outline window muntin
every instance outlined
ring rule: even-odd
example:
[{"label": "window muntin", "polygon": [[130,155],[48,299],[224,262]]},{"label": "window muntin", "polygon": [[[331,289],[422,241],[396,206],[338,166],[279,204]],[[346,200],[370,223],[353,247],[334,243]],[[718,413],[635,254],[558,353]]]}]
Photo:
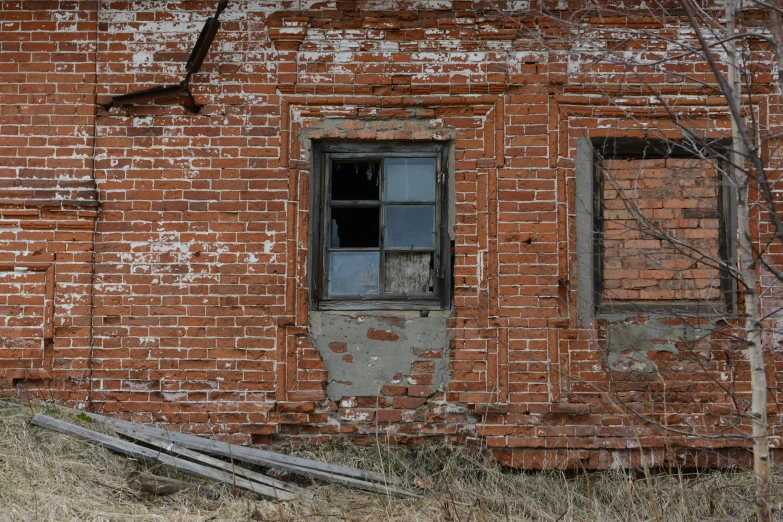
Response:
[{"label": "window muntin", "polygon": [[449,245],[444,216],[446,205],[445,174],[442,169],[445,146],[440,144],[382,144],[373,152],[373,145],[365,143],[353,146],[349,143],[330,145],[321,143],[313,147],[319,161],[314,184],[317,193],[314,202],[318,207],[315,244],[318,256],[313,266],[314,273],[313,298],[316,308],[386,309],[439,309],[447,305],[448,296],[443,291]]},{"label": "window muntin", "polygon": [[[436,192],[437,162],[435,157],[354,159],[347,155],[329,155],[327,169],[327,183],[331,190],[326,213],[326,224],[328,238],[326,272],[326,296],[405,296],[418,295],[428,297],[434,295],[434,275],[437,245],[436,230]],[[362,284],[349,282],[344,276],[353,269]],[[418,256],[400,256],[399,251]],[[408,283],[404,278],[413,278]]]}]

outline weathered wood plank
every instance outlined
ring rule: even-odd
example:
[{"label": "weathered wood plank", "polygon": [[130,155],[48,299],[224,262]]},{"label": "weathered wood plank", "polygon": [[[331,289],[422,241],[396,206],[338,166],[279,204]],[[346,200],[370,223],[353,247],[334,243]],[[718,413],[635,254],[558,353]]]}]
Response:
[{"label": "weathered wood plank", "polygon": [[135,472],[128,479],[128,487],[137,491],[158,496],[164,496],[191,489],[196,490],[199,495],[209,498],[217,498],[217,494],[213,488],[197,484],[154,475],[147,473],[141,473]]},{"label": "weathered wood plank", "polygon": [[163,439],[144,434],[139,431],[125,428],[115,427],[116,432],[124,436],[155,447],[167,453],[175,454],[198,462],[205,465],[218,468],[228,472],[271,487],[277,489],[287,491],[301,495],[308,495],[305,489],[299,487],[294,484],[282,482],[268,476],[245,469],[234,464],[187,449]]},{"label": "weathered wood plank", "polygon": [[294,493],[273,488],[235,476],[227,472],[168,455],[159,451],[147,448],[41,414],[36,414],[32,421],[33,425],[74,436],[119,453],[150,462],[170,467],[178,471],[201,478],[229,484],[241,489],[275,500],[292,500],[298,498]]},{"label": "weathered wood plank", "polygon": [[103,422],[113,426],[137,431],[178,444],[183,447],[193,449],[223,456],[234,456],[238,460],[242,460],[240,456],[251,456],[262,459],[266,462],[263,466],[276,467],[273,463],[278,462],[304,468],[310,468],[328,472],[332,474],[341,475],[379,483],[385,483],[387,479],[383,474],[371,472],[340,465],[325,463],[317,461],[250,447],[235,445],[182,433],[175,432],[144,425],[89,412],[77,411],[88,416],[94,420]]},{"label": "weathered wood plank", "polygon": [[0,408],[21,408],[22,406],[18,404],[4,401],[0,401]]},{"label": "weathered wood plank", "polygon": [[[277,469],[324,481],[373,492],[407,498],[419,498],[418,494],[385,485],[386,480],[383,475],[337,465],[275,453],[273,452],[206,439],[186,434],[174,432],[87,412],[81,412],[94,419],[111,425],[162,439],[185,448],[230,458],[234,460]],[[382,481],[365,480],[339,474],[344,470],[382,478]],[[299,462],[307,463],[306,467],[298,464]]]},{"label": "weathered wood plank", "polygon": [[[417,494],[381,484],[336,474],[313,467],[309,468],[300,467],[293,464],[269,460],[255,454],[255,449],[242,446],[238,446],[191,436],[181,437],[185,434],[171,432],[138,424],[125,428],[118,428],[129,433],[139,433],[163,440],[174,447],[178,445],[195,450],[219,455],[239,461],[277,469],[324,481],[331,482],[363,490],[402,497],[417,498]],[[315,461],[311,461],[313,466],[321,465],[328,466],[328,464]],[[164,433],[154,434],[147,430],[153,430]]]},{"label": "weathered wood plank", "polygon": [[386,291],[390,293],[401,294],[426,294],[434,286],[431,267],[433,253],[411,252],[390,252],[385,255]]}]

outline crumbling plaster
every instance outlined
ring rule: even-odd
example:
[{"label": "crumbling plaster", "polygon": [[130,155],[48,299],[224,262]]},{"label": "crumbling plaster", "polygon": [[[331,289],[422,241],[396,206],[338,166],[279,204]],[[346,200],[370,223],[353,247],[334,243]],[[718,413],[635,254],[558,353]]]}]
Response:
[{"label": "crumbling plaster", "polygon": [[651,313],[644,314],[641,318],[638,312],[627,314],[605,314],[601,317],[606,321],[606,366],[613,371],[627,371],[651,373],[660,370],[659,365],[661,361],[679,359],[681,349],[693,351],[709,350],[711,334],[716,328],[714,318],[703,324],[706,319],[678,317]]},{"label": "crumbling plaster", "polygon": [[[311,311],[310,316],[310,336],[313,344],[319,352],[328,372],[327,395],[330,400],[337,401],[345,397],[375,396],[380,394],[383,386],[388,384],[427,385],[431,394],[444,389],[448,382],[448,349],[452,337],[447,328],[448,311],[430,312],[427,317],[421,317],[420,312],[363,312]],[[429,382],[418,381],[417,375]],[[416,363],[424,367],[416,369]]]}]

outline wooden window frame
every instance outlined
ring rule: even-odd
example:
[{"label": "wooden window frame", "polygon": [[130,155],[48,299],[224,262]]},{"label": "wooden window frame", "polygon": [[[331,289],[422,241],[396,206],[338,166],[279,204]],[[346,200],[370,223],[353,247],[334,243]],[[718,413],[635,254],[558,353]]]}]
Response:
[{"label": "wooden window frame", "polygon": [[[378,142],[338,140],[324,140],[312,142],[312,170],[310,198],[310,235],[309,276],[311,310],[412,310],[423,311],[449,309],[452,297],[452,272],[451,243],[448,232],[448,144],[440,142]],[[382,160],[386,158],[407,158],[412,157],[431,157],[436,159],[435,230],[435,249],[417,249],[401,251],[422,251],[433,252],[434,285],[432,295],[421,294],[411,295],[368,295],[364,294],[329,296],[327,292],[328,262],[330,227],[330,184],[331,162],[337,160]],[[384,285],[384,246],[382,233],[378,249],[379,255],[379,289],[381,293]],[[380,215],[379,227],[383,228],[384,213],[382,209],[387,204],[423,205],[432,203],[414,202],[384,202],[381,193],[377,205]],[[383,190],[383,172],[379,176],[379,190]],[[341,202],[340,206],[351,206],[351,202]]]},{"label": "wooden window frame", "polygon": [[[593,180],[592,206],[593,220],[593,291],[595,312],[598,316],[629,312],[676,312],[686,315],[693,313],[702,315],[706,309],[702,304],[689,301],[674,300],[657,303],[643,303],[631,301],[611,303],[601,303],[604,282],[603,223],[603,197],[604,187],[602,159],[662,159],[669,158],[702,159],[692,149],[692,145],[681,141],[620,138],[598,138],[591,141],[594,150],[592,170]],[[737,258],[736,233],[736,190],[725,176],[720,176],[718,187],[719,240],[718,255],[727,264],[735,263]],[[724,313],[731,314],[737,311],[737,284],[728,269],[720,269],[720,284]],[[704,149],[713,153],[712,157],[717,156],[721,171],[730,168],[726,158],[731,148],[731,140],[719,139],[704,144]]]}]

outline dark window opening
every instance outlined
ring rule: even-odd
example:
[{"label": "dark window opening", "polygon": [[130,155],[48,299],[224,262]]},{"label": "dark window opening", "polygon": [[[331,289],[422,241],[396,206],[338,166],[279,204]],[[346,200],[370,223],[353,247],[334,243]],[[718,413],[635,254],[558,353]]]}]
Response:
[{"label": "dark window opening", "polygon": [[314,181],[313,220],[317,234],[314,238],[313,291],[314,302],[319,308],[430,309],[447,307],[450,302],[450,292],[445,281],[450,282],[451,255],[447,227],[444,159],[446,147],[441,144],[380,144],[336,142],[314,144],[316,158]]},{"label": "dark window opening", "polygon": [[375,201],[379,200],[379,186],[380,164],[376,162],[356,161],[335,161],[332,165],[331,190],[331,200],[336,201],[362,200]]},{"label": "dark window opening", "polygon": [[332,207],[331,212],[331,221],[330,225],[331,235],[330,248],[379,248],[379,236],[380,224],[378,207],[362,208],[350,208]]}]

